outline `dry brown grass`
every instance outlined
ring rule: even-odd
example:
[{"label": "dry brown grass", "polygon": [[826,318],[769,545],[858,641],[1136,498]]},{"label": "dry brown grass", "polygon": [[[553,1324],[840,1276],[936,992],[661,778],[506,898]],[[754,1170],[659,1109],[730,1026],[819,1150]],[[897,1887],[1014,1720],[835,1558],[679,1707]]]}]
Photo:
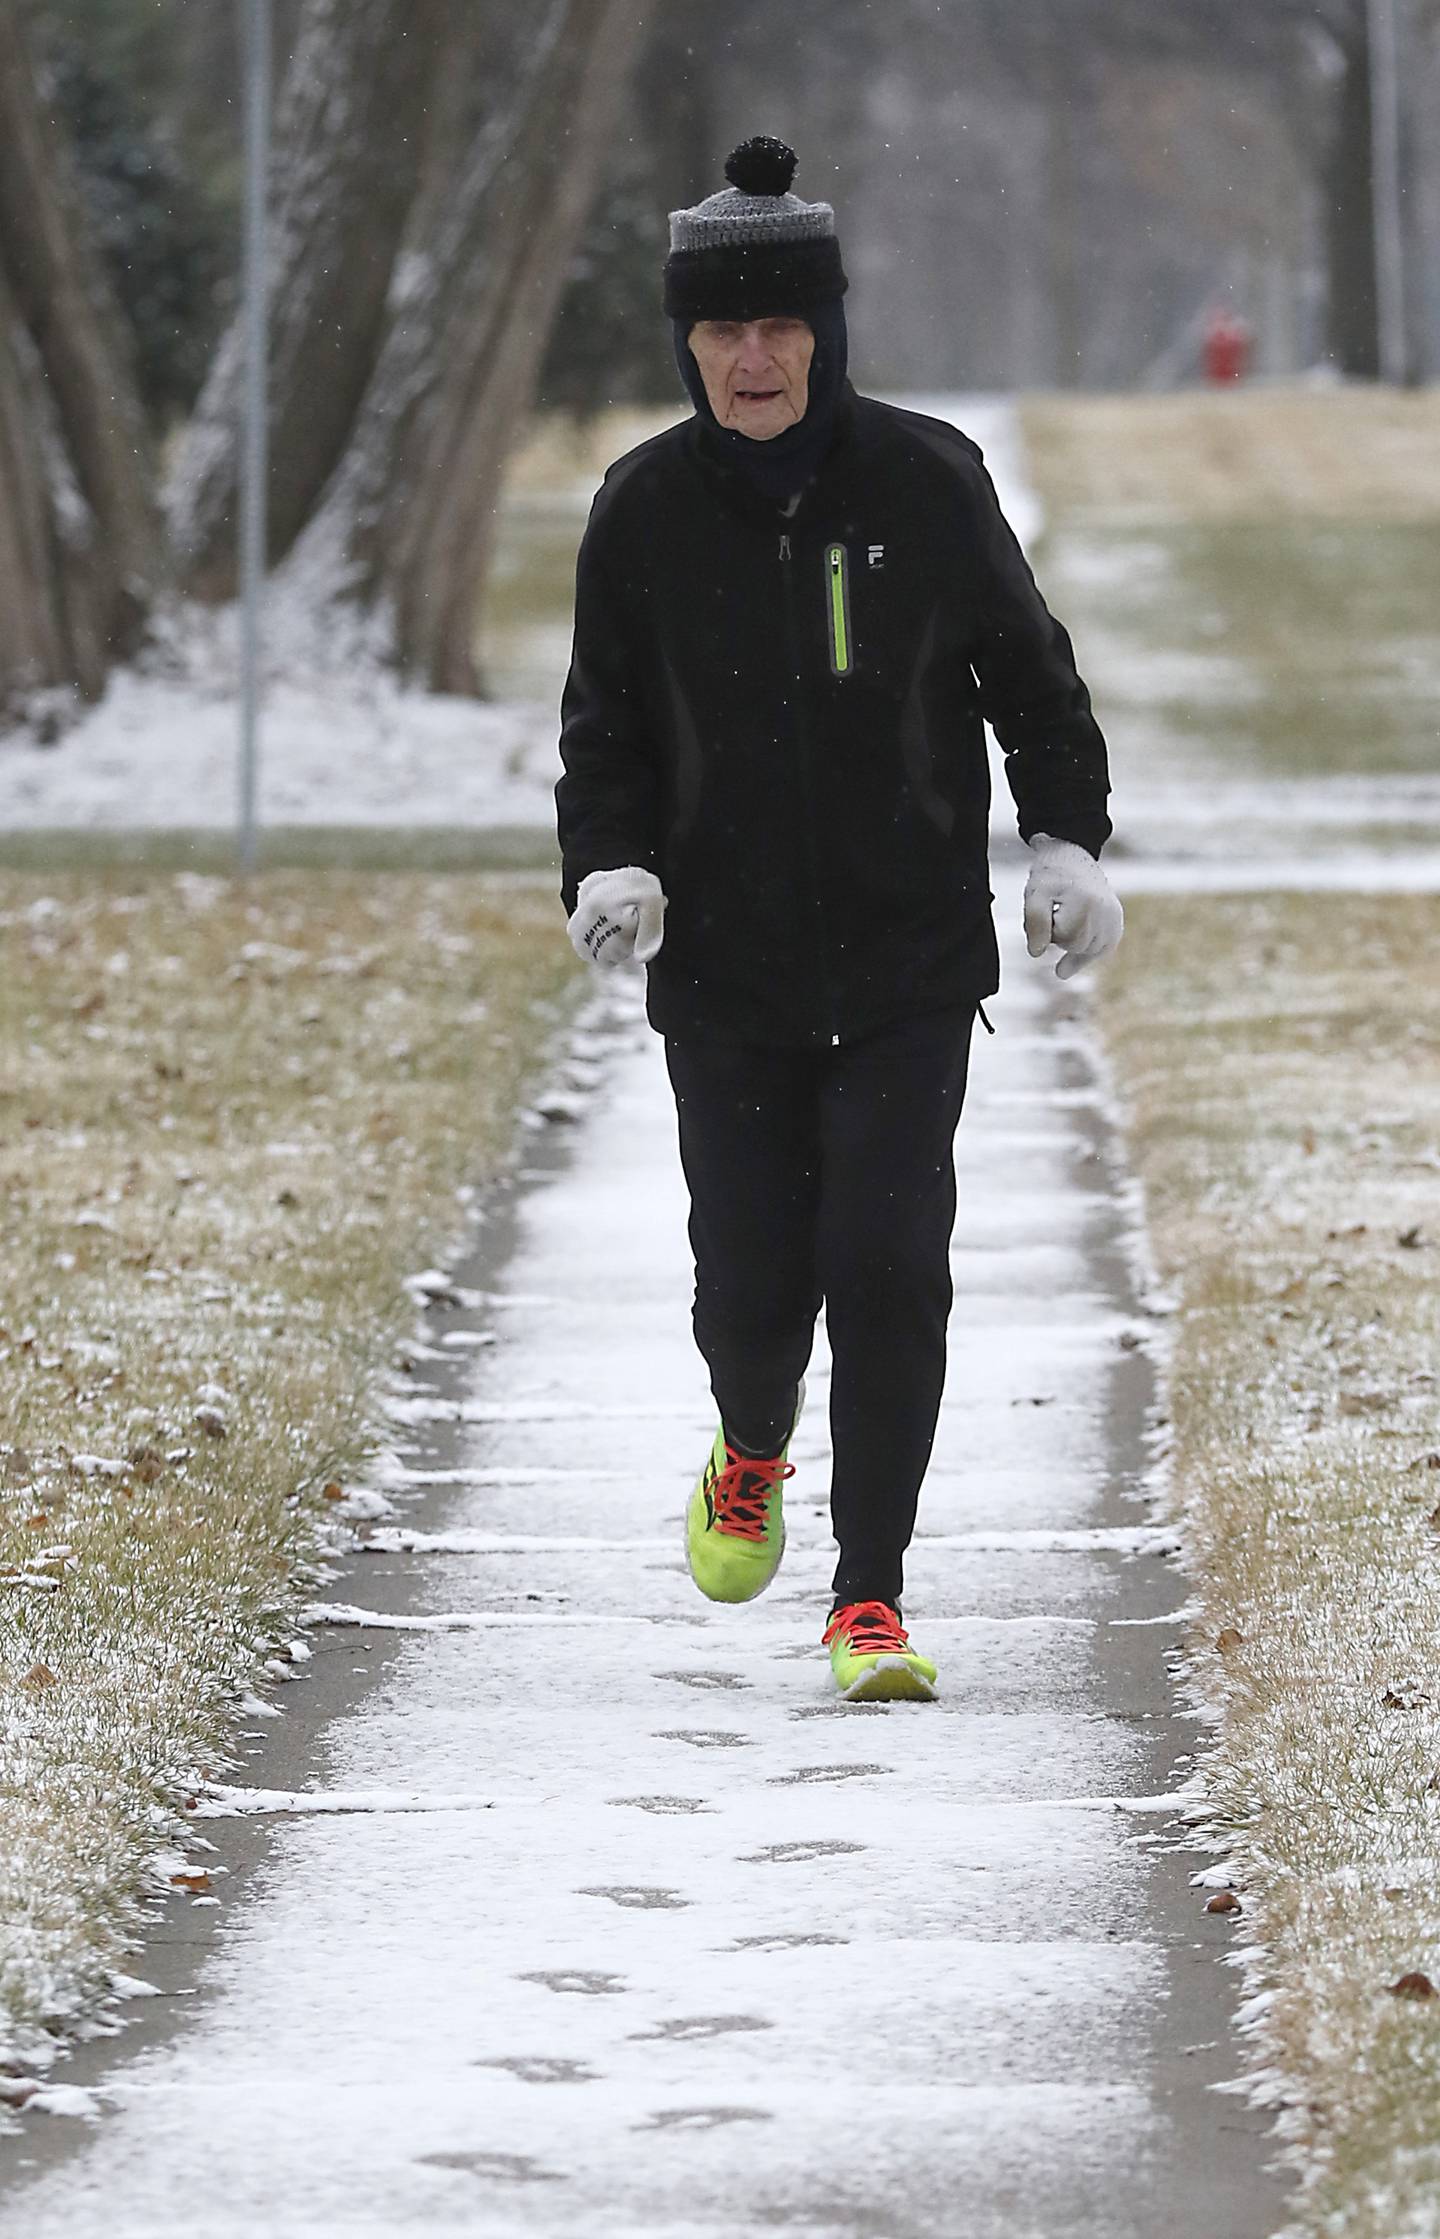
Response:
[{"label": "dry brown grass", "polygon": [[1440,512],[1440,391],[1404,392],[1366,388],[1311,389],[1267,387],[1151,396],[1029,397],[1020,407],[1031,471],[1050,504],[1073,525],[1077,519],[1260,520],[1315,515],[1363,522],[1433,520]]},{"label": "dry brown grass", "polygon": [[[1173,1496],[1199,1611],[1188,1636],[1193,1679],[1218,1728],[1202,1768],[1213,1821],[1228,1846],[1251,1948],[1256,2064],[1273,2070],[1306,2178],[1297,2231],[1377,2239],[1434,2233],[1440,2189],[1440,1677],[1440,976],[1440,898],[1406,894],[1131,897],[1125,939],[1098,998],[1159,1270],[1181,1299],[1170,1379]],[[1413,1972],[1434,1982],[1438,1995],[1411,2000],[1389,1987]]]},{"label": "dry brown grass", "polygon": [[592,489],[610,463],[646,439],[688,416],[690,407],[677,400],[675,407],[609,406],[583,420],[566,412],[548,411],[533,414],[507,468],[507,490],[528,497],[572,494],[577,483]]},{"label": "dry brown grass", "polygon": [[[1069,517],[1261,521],[1312,514],[1353,520],[1430,520],[1440,514],[1440,390],[1401,392],[1365,387],[1324,389],[1270,386],[1157,395],[1029,395],[1020,404],[1029,469],[1048,506]],[[592,487],[611,460],[687,415],[688,405],[607,407],[583,422],[566,413],[536,413],[511,459],[507,486],[525,496],[572,493],[576,483]]]},{"label": "dry brown grass", "polygon": [[459,1187],[483,1182],[507,1156],[517,1103],[581,983],[552,878],[275,871],[246,886],[218,878],[0,873],[0,1105],[5,1293],[0,1312],[0,1796],[0,2050],[34,2061],[106,1992],[188,1787],[229,1760],[236,1708],[290,1631],[325,1507],[320,1488],[354,1470],[380,1433],[379,1383],[414,1315],[400,1283],[460,1232]]}]

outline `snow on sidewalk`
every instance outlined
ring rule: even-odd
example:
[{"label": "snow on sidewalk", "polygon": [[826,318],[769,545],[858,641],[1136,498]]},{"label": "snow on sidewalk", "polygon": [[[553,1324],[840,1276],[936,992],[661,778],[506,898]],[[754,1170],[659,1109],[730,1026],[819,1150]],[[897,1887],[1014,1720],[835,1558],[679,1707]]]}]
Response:
[{"label": "snow on sidewalk", "polygon": [[[102,2120],[6,2207],[28,2239],[152,2239],[194,2220],[213,2238],[350,2239],[422,2229],[592,2238],[792,2230],[824,2239],[1196,2234],[1259,2239],[1275,2220],[1254,2117],[1209,2087],[1231,2073],[1223,1921],[1207,1920],[1170,1802],[1187,1731],[1172,1721],[1163,1662],[1182,1585],[1145,1525],[1143,1420],[1151,1376],[1080,998],[1022,955],[1018,879],[996,872],[1006,979],[993,1040],[978,1027],[961,1131],[949,1379],[908,1577],[907,1619],[942,1671],[934,1705],[844,1706],[818,1638],[828,1604],[828,1356],[820,1328],[787,1498],[792,1543],[771,1592],[740,1610],[703,1603],[684,1572],[680,1516],[714,1427],[707,1378],[691,1341],[686,1208],[661,1045],[640,1016],[638,975],[610,991],[601,1080],[577,1125],[536,1132],[535,1168],[513,1201],[514,1251],[463,1274],[496,1341],[469,1358],[453,1468],[426,1472],[435,1429],[414,1409],[415,1496],[398,1528],[335,1584],[316,1660],[389,1640],[386,1673],[328,1733],[315,1787],[215,1800],[276,1815],[269,1859],[220,1921],[192,2023],[101,2075]],[[346,1620],[345,1605],[410,1621],[384,1635]]]}]

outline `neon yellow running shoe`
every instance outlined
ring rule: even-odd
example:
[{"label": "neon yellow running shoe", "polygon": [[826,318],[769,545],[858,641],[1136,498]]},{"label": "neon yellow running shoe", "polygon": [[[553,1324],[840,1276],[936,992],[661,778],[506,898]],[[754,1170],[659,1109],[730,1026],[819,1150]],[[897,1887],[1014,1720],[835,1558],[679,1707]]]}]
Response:
[{"label": "neon yellow running shoe", "polygon": [[800,1380],[792,1430],[776,1457],[753,1457],[739,1452],[725,1439],[723,1422],[717,1429],[709,1458],[690,1497],[686,1514],[687,1562],[695,1583],[709,1599],[737,1604],[755,1597],[769,1584],[779,1566],[785,1543],[781,1487],[796,1468],[785,1459],[804,1404],[804,1379]]},{"label": "neon yellow running shoe", "polygon": [[936,1666],[912,1648],[896,1609],[880,1600],[846,1604],[833,1612],[823,1635],[823,1643],[829,1647],[836,1684],[848,1701],[914,1700],[927,1701],[935,1698]]}]

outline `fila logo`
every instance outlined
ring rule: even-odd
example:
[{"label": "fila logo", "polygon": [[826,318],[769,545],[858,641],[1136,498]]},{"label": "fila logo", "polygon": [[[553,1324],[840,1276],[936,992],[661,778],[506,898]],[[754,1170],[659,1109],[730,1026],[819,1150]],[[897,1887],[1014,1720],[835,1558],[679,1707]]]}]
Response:
[{"label": "fila logo", "polygon": [[871,569],[883,568],[885,548],[883,544],[873,544],[868,547],[868,564]]}]

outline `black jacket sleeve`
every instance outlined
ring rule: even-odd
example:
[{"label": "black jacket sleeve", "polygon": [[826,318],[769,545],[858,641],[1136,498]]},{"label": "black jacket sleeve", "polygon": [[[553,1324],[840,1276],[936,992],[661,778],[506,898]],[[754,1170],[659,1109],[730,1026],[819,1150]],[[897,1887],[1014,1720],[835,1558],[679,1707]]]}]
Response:
[{"label": "black jacket sleeve", "polygon": [[555,788],[558,836],[562,858],[562,900],[568,917],[575,909],[579,882],[591,871],[634,865],[656,871],[659,784],[655,748],[646,731],[629,628],[613,574],[612,540],[601,525],[607,493],[602,489],[595,499],[577,557],[572,657],[561,700],[560,755],[564,771]]},{"label": "black jacket sleeve", "polygon": [[1097,858],[1113,829],[1104,805],[1109,791],[1106,743],[1092,712],[1088,690],[1076,670],[1071,638],[1047,608],[1014,532],[1005,518],[988,472],[977,462],[974,467],[981,626],[972,665],[980,688],[981,708],[1004,753],[1007,779],[1018,810],[1018,829],[1023,840],[1040,831],[1076,842]]}]

